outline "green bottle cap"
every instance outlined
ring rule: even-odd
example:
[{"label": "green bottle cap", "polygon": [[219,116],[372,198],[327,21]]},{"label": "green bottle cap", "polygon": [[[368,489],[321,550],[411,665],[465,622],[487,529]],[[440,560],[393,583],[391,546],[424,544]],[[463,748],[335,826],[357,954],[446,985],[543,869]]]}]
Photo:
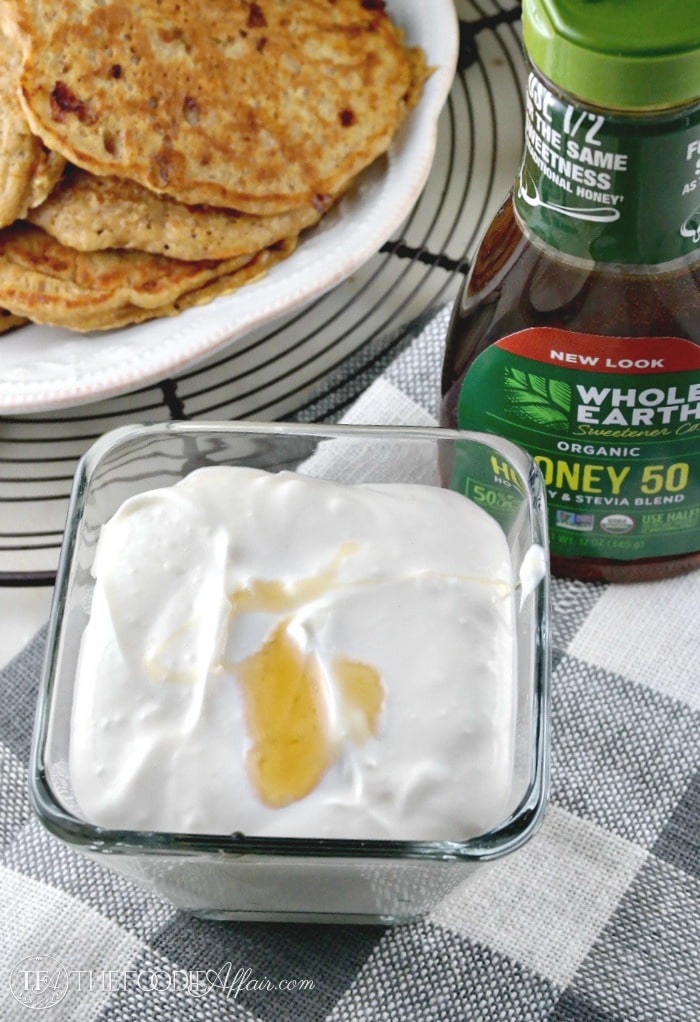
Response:
[{"label": "green bottle cap", "polygon": [[523,0],[523,30],[525,47],[533,63],[553,84],[590,105],[619,110],[653,110],[687,104],[700,98],[700,0]]}]

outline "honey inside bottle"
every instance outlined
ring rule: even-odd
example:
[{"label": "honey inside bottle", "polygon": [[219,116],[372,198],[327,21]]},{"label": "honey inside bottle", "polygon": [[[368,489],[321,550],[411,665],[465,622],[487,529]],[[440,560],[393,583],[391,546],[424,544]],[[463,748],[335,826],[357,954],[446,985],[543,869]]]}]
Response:
[{"label": "honey inside bottle", "polygon": [[[633,22],[613,0],[577,5],[565,0],[523,0],[523,36],[527,60],[524,153],[512,191],[486,231],[453,312],[443,363],[441,425],[499,434],[527,449],[542,472],[547,497],[551,563],[554,574],[589,580],[621,582],[663,578],[700,566],[700,75],[700,47],[687,26],[697,18],[697,0],[680,0],[662,9],[655,0],[637,0]],[[480,490],[486,502],[498,503],[500,480],[497,472]]]},{"label": "honey inside bottle", "polygon": [[[458,425],[457,405],[464,377],[474,359],[497,339],[532,326],[563,328],[589,334],[634,337],[667,336],[684,337],[700,346],[700,262],[664,272],[652,267],[635,272],[618,268],[586,267],[567,262],[530,240],[519,225],[510,195],[494,218],[480,246],[466,287],[454,310],[442,369],[440,425],[451,427]],[[564,577],[617,582],[652,580],[677,574],[700,567],[700,551],[671,557],[646,558],[629,561],[601,558],[569,558],[551,554],[552,572]]]}]

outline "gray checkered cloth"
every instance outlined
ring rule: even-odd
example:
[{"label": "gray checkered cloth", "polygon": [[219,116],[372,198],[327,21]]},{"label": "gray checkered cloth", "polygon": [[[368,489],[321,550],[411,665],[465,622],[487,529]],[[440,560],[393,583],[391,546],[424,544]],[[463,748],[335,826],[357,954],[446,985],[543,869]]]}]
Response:
[{"label": "gray checkered cloth", "polygon": [[[687,1022],[700,1019],[699,705],[697,619],[699,574],[656,583],[622,587],[554,581],[553,767],[551,804],[541,831],[521,852],[486,868],[452,893],[424,921],[398,928],[216,923],[192,918],[75,853],[44,832],[31,813],[26,794],[30,734],[45,637],[43,632],[3,671],[0,728],[2,872],[0,928],[0,1019],[15,1022],[38,1017],[69,1022],[168,1022],[368,1020],[419,1022],[542,1020],[557,1022]],[[346,422],[434,423],[436,391],[446,320],[445,311],[436,317],[347,413]],[[57,1005],[37,1011],[18,1003],[18,962],[44,962],[47,955],[72,973],[70,987]],[[210,970],[222,977],[201,996],[183,978]]]}]

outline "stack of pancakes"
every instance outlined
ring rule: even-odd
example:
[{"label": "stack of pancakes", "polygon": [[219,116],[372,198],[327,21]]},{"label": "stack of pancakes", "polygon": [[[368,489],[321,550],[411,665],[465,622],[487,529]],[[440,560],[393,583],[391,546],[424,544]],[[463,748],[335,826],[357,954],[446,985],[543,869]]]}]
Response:
[{"label": "stack of pancakes", "polygon": [[395,132],[418,97],[427,72],[422,51],[407,48],[380,0],[136,0],[0,0],[0,287],[0,331],[24,320],[85,331],[127,325],[201,304],[256,278],[294,249],[300,232],[314,225],[367,166],[387,149]]}]

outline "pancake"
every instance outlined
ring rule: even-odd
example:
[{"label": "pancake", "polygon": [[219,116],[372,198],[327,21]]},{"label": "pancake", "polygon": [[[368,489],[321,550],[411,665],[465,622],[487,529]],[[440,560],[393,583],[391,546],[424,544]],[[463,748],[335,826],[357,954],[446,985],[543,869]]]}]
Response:
[{"label": "pancake", "polygon": [[26,324],[28,321],[25,317],[17,316],[4,309],[0,309],[0,334],[3,334],[15,328]]},{"label": "pancake", "polygon": [[295,246],[295,239],[288,239],[278,245],[258,253],[248,262],[239,269],[222,275],[202,287],[184,293],[176,299],[164,305],[150,309],[145,309],[135,305],[129,305],[113,310],[103,310],[93,313],[86,313],[81,321],[80,331],[85,332],[112,329],[142,323],[148,320],[165,316],[174,316],[190,308],[211,302],[215,298],[229,294],[243,286],[249,284],[263,276],[271,267],[291,253]]},{"label": "pancake", "polygon": [[18,98],[20,62],[16,48],[4,34],[0,32],[0,228],[24,216],[30,208],[42,202],[50,192],[61,174],[65,161],[61,156],[46,149],[39,138],[31,132]]},{"label": "pancake", "polygon": [[203,204],[267,215],[324,202],[343,191],[354,176],[388,148],[392,137],[417,95],[426,71],[420,52],[408,50],[379,0],[192,0],[186,5],[177,0],[106,0],[98,5],[85,0],[4,0],[5,29],[12,31],[23,53],[20,100],[31,127],[47,147],[94,174],[122,176],[187,204]]},{"label": "pancake", "polygon": [[80,251],[96,251],[113,248],[141,250],[183,260],[226,259],[254,253],[315,224],[320,219],[321,213],[310,205],[285,213],[265,217],[202,206],[188,206],[167,196],[156,195],[134,182],[112,176],[99,177],[70,166],[49,198],[28,214],[28,219],[65,245]]},{"label": "pancake", "polygon": [[185,296],[219,280],[219,290],[208,292],[211,296],[231,290],[264,271],[266,267],[292,250],[294,239],[249,257],[227,260],[180,261],[149,253],[114,250],[92,253],[80,253],[62,245],[39,228],[21,222],[0,232],[0,306],[17,316],[24,316],[39,324],[85,330],[134,322],[177,311],[177,302]]}]

